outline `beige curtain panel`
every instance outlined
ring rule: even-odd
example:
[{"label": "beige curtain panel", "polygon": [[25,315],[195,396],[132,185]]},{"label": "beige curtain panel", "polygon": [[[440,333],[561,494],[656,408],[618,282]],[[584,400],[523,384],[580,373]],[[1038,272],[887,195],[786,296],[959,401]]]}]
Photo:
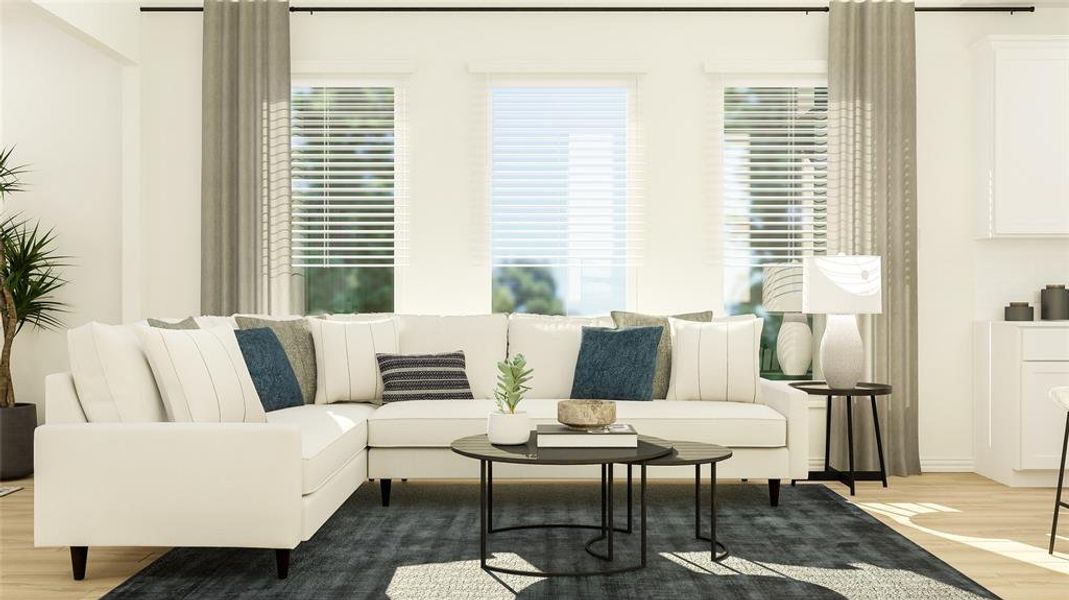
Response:
[{"label": "beige curtain panel", "polygon": [[[898,475],[919,474],[918,424],[916,153],[916,98],[914,4],[897,0],[833,0],[830,5],[829,46],[829,155],[828,199],[830,253],[882,255],[884,311],[861,325],[869,346],[870,373],[874,380],[893,385],[893,396],[877,399],[888,473]],[[871,413],[859,400],[854,415],[855,458],[859,469],[878,469]],[[834,402],[832,441],[834,461],[840,466],[846,463],[845,402]]]},{"label": "beige curtain panel", "polygon": [[290,313],[290,123],[289,110],[290,82],[289,1],[269,0],[205,0],[203,18],[202,249],[201,308],[203,314],[228,315],[237,312],[279,314]]}]

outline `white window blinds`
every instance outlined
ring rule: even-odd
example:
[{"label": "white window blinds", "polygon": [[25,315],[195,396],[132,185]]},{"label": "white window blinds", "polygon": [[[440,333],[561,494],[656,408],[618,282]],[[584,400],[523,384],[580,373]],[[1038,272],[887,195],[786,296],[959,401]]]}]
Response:
[{"label": "white window blinds", "polygon": [[636,208],[629,169],[630,119],[630,86],[496,86],[489,88],[490,156],[491,251],[493,267],[516,265],[551,267],[611,267],[627,265],[637,246],[632,226]]},{"label": "white window blinds", "polygon": [[770,87],[725,87],[723,94],[722,184],[725,236],[725,263],[734,266],[761,266],[799,262],[801,256],[826,253],[827,244],[827,87]]},{"label": "white window blinds", "polygon": [[291,117],[292,203],[292,263],[294,267],[394,267],[401,249],[397,239],[398,212],[396,170],[396,113],[394,87],[295,86],[292,91]]}]

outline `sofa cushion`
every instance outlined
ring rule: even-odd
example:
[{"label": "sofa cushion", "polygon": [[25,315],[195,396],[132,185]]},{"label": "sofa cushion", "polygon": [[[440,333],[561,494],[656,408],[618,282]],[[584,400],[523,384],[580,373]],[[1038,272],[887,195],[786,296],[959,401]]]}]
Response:
[{"label": "sofa cushion", "polygon": [[629,327],[618,329],[590,327],[583,327],[581,346],[575,369],[575,375],[570,397],[580,399],[601,399],[643,401],[652,399],[654,375],[657,363],[657,348],[664,331],[662,326],[648,327]]},{"label": "sofa cushion", "polygon": [[137,334],[154,375],[170,420],[177,422],[239,422],[256,423],[265,421],[264,409],[250,375],[233,330],[227,327],[190,330],[170,330],[137,326]]},{"label": "sofa cushion", "polygon": [[329,405],[304,405],[274,411],[267,414],[268,423],[294,425],[299,428],[301,437],[303,472],[302,493],[307,494],[314,492],[327,482],[331,476],[342,468],[357,454],[367,446],[367,419],[375,410],[374,406],[361,403],[338,403]]},{"label": "sofa cushion", "polygon": [[[611,311],[611,317],[616,328],[643,326],[662,326],[664,331],[657,348],[657,361],[653,384],[653,399],[666,399],[669,385],[672,347],[671,340],[671,328],[667,316],[650,315],[623,311]],[[713,311],[705,311],[672,315],[672,318],[690,321],[707,322],[713,318]]]},{"label": "sofa cushion", "polygon": [[162,400],[153,374],[132,327],[92,322],[68,331],[68,349],[71,372],[78,398],[87,421],[91,423],[112,422],[158,422],[166,419]]},{"label": "sofa cushion", "polygon": [[466,361],[466,372],[475,398],[492,398],[496,385],[497,363],[506,359],[508,319],[504,314],[457,316],[397,315],[400,354],[428,354],[454,352],[460,350],[464,352]]},{"label": "sofa cushion", "polygon": [[757,402],[760,390],[760,343],[763,320],[751,315],[739,315],[714,320],[710,323],[698,323],[671,318],[673,352],[670,383],[667,398],[671,400],[688,400]]},{"label": "sofa cushion", "polygon": [[466,373],[465,357],[462,351],[434,354],[385,354],[381,353],[376,355],[383,382],[382,403],[419,400],[474,399]]},{"label": "sofa cushion", "polygon": [[530,391],[525,395],[530,399],[570,398],[581,343],[583,327],[613,327],[610,317],[574,317],[535,315],[514,313],[509,317],[508,332],[508,356],[524,355],[529,367],[533,369]]},{"label": "sofa cushion", "polygon": [[300,387],[287,357],[275,333],[268,327],[258,329],[236,330],[234,332],[251,377],[265,411],[273,411],[303,404]]},{"label": "sofa cushion", "polygon": [[[786,445],[786,419],[782,414],[764,404],[725,402],[664,401],[653,402],[617,402],[617,422],[633,424],[640,433],[670,440],[682,440],[721,444],[730,447],[782,447]],[[368,420],[368,444],[372,447],[446,447],[457,438],[485,433],[488,412],[496,409],[492,400],[438,400],[393,403],[385,405],[375,411]],[[556,423],[557,399],[528,399],[521,403],[519,409],[527,411],[535,424]]]},{"label": "sofa cushion", "polygon": [[346,401],[381,403],[383,386],[376,357],[376,353],[395,353],[398,349],[397,323],[391,318],[372,321],[337,322],[310,317],[307,322],[314,341],[316,364],[316,404],[324,404]]},{"label": "sofa cushion", "polygon": [[236,324],[242,329],[270,328],[275,332],[288,358],[301,389],[303,401],[307,403],[315,403],[317,378],[316,355],[314,343],[305,318],[272,319],[243,315],[235,315]]}]

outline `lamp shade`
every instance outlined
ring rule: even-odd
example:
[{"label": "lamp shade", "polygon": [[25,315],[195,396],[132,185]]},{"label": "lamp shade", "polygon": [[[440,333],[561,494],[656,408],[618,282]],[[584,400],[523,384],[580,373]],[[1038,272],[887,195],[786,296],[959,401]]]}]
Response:
[{"label": "lamp shade", "polygon": [[802,311],[809,314],[877,314],[882,312],[881,258],[877,256],[855,256],[840,255],[832,256],[804,257],[803,264]]},{"label": "lamp shade", "polygon": [[768,266],[764,268],[762,288],[762,304],[767,312],[774,313],[799,313],[802,309],[802,288],[803,270],[801,264],[794,265]]}]

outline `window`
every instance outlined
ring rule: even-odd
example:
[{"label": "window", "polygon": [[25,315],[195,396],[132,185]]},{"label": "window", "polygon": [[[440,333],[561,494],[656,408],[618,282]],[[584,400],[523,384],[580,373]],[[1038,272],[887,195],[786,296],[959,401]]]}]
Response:
[{"label": "window", "polygon": [[600,314],[627,307],[629,253],[634,250],[629,229],[632,197],[629,172],[630,124],[630,87],[605,85],[547,86],[491,86],[489,93],[489,173],[492,279],[492,304],[494,312],[522,312],[548,314]]},{"label": "window", "polygon": [[394,269],[399,252],[397,236],[396,123],[395,91],[394,87],[296,86],[292,90],[291,116],[292,204],[292,265],[301,270],[305,313],[392,311],[394,302]]},{"label": "window", "polygon": [[[800,263],[802,256],[826,253],[827,243],[827,89],[822,86],[725,86],[723,90],[723,103],[721,195],[723,199],[725,274],[725,302],[730,313],[751,313],[767,316],[762,304],[761,291],[766,268]],[[766,318],[763,346],[774,347],[780,320]]]}]

